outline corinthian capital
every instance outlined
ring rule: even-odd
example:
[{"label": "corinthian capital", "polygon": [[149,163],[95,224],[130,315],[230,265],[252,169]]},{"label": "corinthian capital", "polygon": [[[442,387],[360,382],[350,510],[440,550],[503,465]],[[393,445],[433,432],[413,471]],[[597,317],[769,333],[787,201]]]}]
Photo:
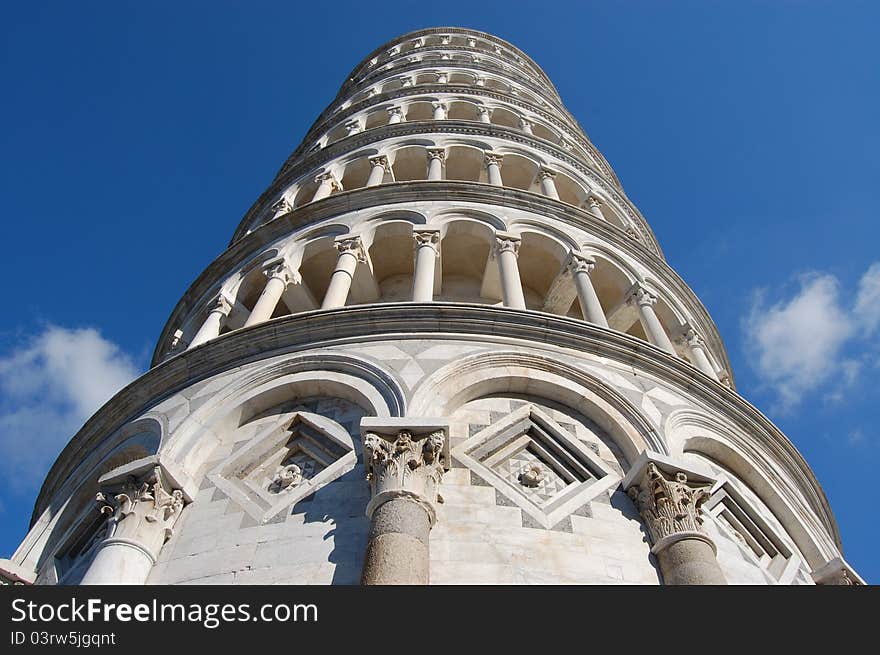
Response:
[{"label": "corinthian capital", "polygon": [[429,160],[439,159],[441,162],[445,161],[446,153],[445,149],[441,148],[430,148],[426,151]]},{"label": "corinthian capital", "polygon": [[302,282],[300,276],[288,267],[286,263],[277,261],[272,263],[271,263],[263,269],[264,275],[269,279],[277,278],[284,282],[285,286],[294,283]]},{"label": "corinthian capital", "polygon": [[383,503],[395,498],[406,497],[422,505],[428,513],[432,526],[436,519],[435,503],[442,502],[438,492],[444,468],[442,455],[445,442],[445,432],[439,429],[416,438],[410,430],[401,430],[391,435],[380,434],[376,432],[365,432],[363,438],[364,464],[371,487],[372,499],[367,508],[367,513],[370,517],[373,511]]},{"label": "corinthian capital", "polygon": [[435,253],[439,254],[440,234],[440,229],[424,228],[415,228],[413,231],[413,235],[415,242],[415,247],[418,248],[425,246],[430,247],[435,250]]},{"label": "corinthian capital", "polygon": [[390,167],[388,157],[385,155],[380,155],[378,156],[372,157],[368,160],[372,168],[373,167],[382,166],[386,173],[390,171]]},{"label": "corinthian capital", "polygon": [[136,545],[146,551],[155,559],[161,547],[173,533],[173,527],[180,515],[185,503],[183,490],[170,488],[163,479],[160,466],[155,466],[151,471],[137,477],[133,476],[121,483],[99,492],[96,497],[101,512],[109,516],[107,538],[125,540]]},{"label": "corinthian capital", "polygon": [[648,289],[640,283],[636,283],[631,289],[627,297],[627,302],[631,303],[635,303],[641,306],[653,306],[657,301],[657,295]]},{"label": "corinthian capital", "polygon": [[494,250],[494,254],[499,255],[505,252],[512,252],[517,256],[521,241],[520,237],[507,233],[496,233],[495,245]]},{"label": "corinthian capital", "polygon": [[499,153],[495,152],[485,152],[485,162],[487,166],[492,165],[501,166],[503,162],[503,155]]},{"label": "corinthian capital", "polygon": [[650,538],[655,548],[676,535],[688,535],[703,534],[701,505],[709,498],[709,493],[703,488],[695,488],[688,484],[688,477],[683,471],[678,471],[671,475],[663,472],[653,462],[649,462],[640,480],[628,490],[628,494],[635,504],[650,534]]},{"label": "corinthian capital", "polygon": [[364,263],[367,261],[366,256],[366,252],[359,234],[354,236],[347,236],[337,237],[334,244],[340,255],[345,254],[350,254],[355,256],[360,262]]},{"label": "corinthian capital", "polygon": [[556,177],[557,173],[551,169],[542,166],[538,172],[538,176],[539,180],[552,179]]},{"label": "corinthian capital", "polygon": [[228,315],[232,309],[232,305],[222,292],[216,296],[211,304],[209,311],[222,313],[224,315]]},{"label": "corinthian capital", "polygon": [[329,184],[333,190],[341,190],[342,186],[331,172],[320,173],[315,179],[315,182],[319,184]]},{"label": "corinthian capital", "polygon": [[595,267],[596,263],[595,259],[591,256],[572,251],[569,255],[567,264],[567,268],[571,274],[583,273],[590,274]]},{"label": "corinthian capital", "polygon": [[289,201],[287,197],[282,197],[269,208],[274,212],[275,217],[285,214],[290,213],[293,209],[293,205]]}]

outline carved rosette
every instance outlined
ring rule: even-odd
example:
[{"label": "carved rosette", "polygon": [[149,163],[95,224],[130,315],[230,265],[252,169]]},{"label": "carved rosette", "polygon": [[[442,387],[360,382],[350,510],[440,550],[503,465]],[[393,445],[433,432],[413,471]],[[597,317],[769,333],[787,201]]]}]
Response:
[{"label": "carved rosette", "polygon": [[686,474],[678,471],[671,480],[653,463],[649,463],[640,483],[630,488],[628,494],[635,504],[650,534],[651,540],[656,548],[663,543],[669,542],[671,537],[680,536],[699,536],[708,542],[702,527],[702,516],[701,505],[710,497],[706,489],[689,487]]},{"label": "carved rosette", "polygon": [[415,438],[409,430],[401,430],[393,440],[372,432],[365,433],[363,439],[364,463],[373,496],[367,508],[367,515],[371,516],[377,507],[392,499],[406,497],[422,505],[428,513],[432,526],[436,520],[435,503],[443,502],[438,492],[444,470],[441,454],[445,439],[444,432],[440,430]]},{"label": "carved rosette", "polygon": [[109,516],[106,538],[109,541],[123,541],[137,546],[146,552],[155,560],[162,546],[173,535],[173,528],[185,504],[183,493],[180,489],[168,489],[161,477],[160,467],[155,467],[151,472],[140,478],[133,478],[112,491],[106,490],[99,492],[96,496],[100,511]]}]

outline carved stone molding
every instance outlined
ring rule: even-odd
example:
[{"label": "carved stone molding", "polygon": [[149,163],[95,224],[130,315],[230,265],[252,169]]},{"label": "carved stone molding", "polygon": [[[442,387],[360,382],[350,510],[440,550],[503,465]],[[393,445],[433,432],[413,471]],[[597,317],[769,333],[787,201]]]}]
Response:
[{"label": "carved stone molding", "polygon": [[367,261],[366,252],[361,237],[357,235],[355,236],[347,236],[337,237],[334,244],[340,255],[345,254],[350,254],[356,257],[359,262],[364,263]]},{"label": "carved stone molding", "polygon": [[417,249],[423,246],[431,247],[438,256],[439,254],[440,242],[440,229],[429,229],[417,228],[413,230],[413,236],[415,244],[415,248]]}]

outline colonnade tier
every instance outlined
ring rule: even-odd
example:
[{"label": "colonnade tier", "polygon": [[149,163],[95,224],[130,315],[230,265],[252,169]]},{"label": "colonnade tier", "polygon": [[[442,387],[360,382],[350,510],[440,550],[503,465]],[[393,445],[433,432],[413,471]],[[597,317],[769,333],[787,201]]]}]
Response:
[{"label": "colonnade tier", "polygon": [[558,93],[548,76],[544,72],[528,55],[515,46],[499,38],[487,33],[468,29],[451,27],[419,30],[405,34],[382,45],[369,54],[354,68],[347,78],[347,82],[340,91],[339,97],[343,97],[346,89],[350,84],[357,84],[372,71],[393,60],[398,57],[408,56],[426,47],[439,46],[459,48],[479,55],[500,57],[504,61],[525,71],[538,80],[558,99]]},{"label": "colonnade tier", "polygon": [[[542,108],[498,93],[487,92],[477,87],[450,82],[443,85],[429,81],[422,85],[405,85],[399,80],[393,80],[379,93],[319,119],[275,178],[283,175],[297,159],[309,152],[313,152],[354,133],[404,121],[426,120],[434,116],[426,107],[435,102],[442,102],[447,107],[446,118],[470,121],[513,128],[558,145],[581,159],[585,165],[595,170],[619,189],[619,181],[608,163],[581,130]],[[434,71],[431,76],[440,75]]]},{"label": "colonnade tier", "polygon": [[[410,123],[398,121],[364,131],[352,130],[350,134],[325,148],[302,158],[269,188],[248,211],[233,235],[233,243],[266,222],[324,196],[316,192],[328,174],[334,179],[330,194],[370,186],[371,159],[386,156],[389,167],[381,182],[428,180],[428,150],[444,149],[446,153],[441,179],[477,182],[491,184],[489,167],[495,154],[502,156],[496,162],[500,172],[501,186],[547,195],[547,186],[542,184],[543,170],[553,173],[559,201],[595,213],[635,239],[642,240],[654,253],[661,254],[658,242],[646,222],[628,198],[614,185],[565,149],[518,129],[484,124],[480,122],[431,118]],[[432,112],[448,110],[443,102],[427,104]]]},{"label": "colonnade tier", "polygon": [[[579,275],[559,276],[570,253],[584,252],[598,261],[599,305],[613,328],[627,330],[647,339],[649,333],[640,334],[636,304],[627,312],[615,311],[623,296],[639,282],[659,293],[661,320],[682,354],[691,359],[700,357],[684,342],[686,326],[693,326],[704,341],[717,375],[731,376],[725,348],[708,313],[690,289],[666,263],[643,245],[595,215],[560,203],[548,197],[506,189],[502,207],[492,185],[444,181],[383,184],[330,196],[283,215],[237,241],[201,274],[176,306],[161,335],[154,357],[155,364],[192,339],[220,291],[235,302],[227,329],[243,327],[261,294],[262,268],[283,255],[303,282],[287,286],[284,303],[277,304],[270,317],[284,314],[288,302],[288,310],[303,311],[321,306],[335,261],[333,239],[350,232],[364,240],[369,252],[380,252],[387,246],[406,255],[392,266],[384,256],[362,268],[358,275],[370,284],[372,291],[357,288],[351,302],[407,300],[417,259],[411,234],[426,229],[429,222],[439,225],[449,253],[455,251],[468,229],[473,232],[471,247],[477,254],[469,269],[455,273],[461,265],[448,257],[435,267],[437,279],[432,290],[435,299],[495,304],[502,300],[501,287],[492,280],[489,256],[496,233],[512,232],[525,239],[526,257],[522,279],[527,308],[578,317],[592,310],[592,322],[601,325],[602,320]],[[438,213],[413,211],[420,202],[431,204],[457,196],[462,201]],[[484,277],[496,297],[481,297]],[[380,157],[371,167],[371,174],[385,169]],[[345,218],[357,207],[357,218]]]},{"label": "colonnade tier", "polygon": [[[641,338],[689,362],[712,379],[729,381],[725,357],[707,348],[696,320],[675,299],[674,291],[659,292],[635,274],[625,260],[597,247],[567,244],[546,227],[524,225],[514,234],[465,217],[449,217],[436,224],[417,224],[393,214],[382,221],[371,221],[369,229],[339,235],[337,225],[288,239],[225,277],[200,308],[177,320],[176,336],[164,356],[197,346],[224,333],[296,313],[359,304],[406,301],[425,302],[461,302],[498,305],[518,310],[534,310],[574,317]],[[439,170],[443,152],[435,152],[427,164]],[[317,192],[328,193],[332,184],[324,180]],[[386,163],[377,159],[373,170],[384,171]],[[543,183],[552,191],[552,175],[545,175]]]}]

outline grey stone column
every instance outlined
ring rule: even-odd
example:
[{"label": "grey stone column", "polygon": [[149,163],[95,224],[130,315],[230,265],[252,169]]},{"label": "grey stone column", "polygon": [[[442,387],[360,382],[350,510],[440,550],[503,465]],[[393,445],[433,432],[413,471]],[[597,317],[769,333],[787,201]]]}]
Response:
[{"label": "grey stone column", "polygon": [[570,252],[568,266],[573,278],[579,302],[584,319],[590,322],[603,327],[608,327],[608,322],[592,282],[590,274],[595,267],[595,258],[574,252]]},{"label": "grey stone column", "polygon": [[370,158],[369,162],[371,166],[371,170],[366,185],[367,187],[371,187],[379,185],[382,183],[386,174],[390,169],[387,156],[383,155],[381,155]]},{"label": "grey stone column", "polygon": [[427,153],[428,160],[427,177],[428,181],[441,181],[443,178],[443,164],[445,160],[446,153],[444,149],[440,148],[428,148]]},{"label": "grey stone column", "polygon": [[[688,483],[688,476],[682,471],[669,472],[663,471],[652,461],[648,461],[641,475],[628,490],[629,496],[635,503],[649,533],[652,545],[651,552],[656,555],[665,585],[723,585],[727,584],[716,558],[716,547],[708,535],[703,531],[701,505],[710,497],[705,488],[695,488]],[[632,478],[629,474],[625,483]]]},{"label": "grey stone column", "polygon": [[183,490],[172,489],[163,478],[160,466],[155,466],[147,474],[131,478],[120,485],[114,485],[97,495],[101,511],[109,515],[106,537],[100,542],[96,555],[81,581],[83,585],[125,584],[144,584],[164,544],[171,536],[173,527],[185,505]]},{"label": "grey stone column", "polygon": [[518,255],[521,238],[512,234],[497,232],[493,253],[497,257],[502,291],[503,306],[518,309],[526,309],[525,301],[518,266]]},{"label": "grey stone column", "polygon": [[198,331],[190,342],[189,348],[192,348],[217,337],[221,330],[225,319],[229,314],[231,310],[231,304],[221,292],[216,298],[212,307],[207,317]]},{"label": "grey stone column", "polygon": [[331,278],[321,306],[322,310],[345,306],[358,263],[366,262],[366,255],[360,236],[344,236],[336,238],[335,245],[339,253],[336,266]]},{"label": "grey stone column", "polygon": [[440,229],[430,229],[418,228],[413,231],[415,243],[415,261],[413,281],[413,290],[412,299],[416,302],[428,302],[433,301],[435,281],[435,268],[436,260],[439,256],[440,238]]},{"label": "grey stone column", "polygon": [[288,286],[295,281],[297,276],[283,263],[277,263],[264,270],[267,280],[264,289],[243,326],[248,327],[268,320],[274,312],[282,295]]},{"label": "grey stone column", "polygon": [[364,464],[371,487],[372,498],[365,510],[371,522],[361,581],[365,585],[415,584],[422,585],[429,583],[429,533],[436,521],[435,503],[440,501],[438,490],[443,474],[442,453],[445,442],[444,430],[437,430],[416,438],[410,430],[401,430],[391,436],[372,432],[365,432],[363,438]]},{"label": "grey stone column", "polygon": [[503,182],[501,172],[501,167],[503,160],[503,155],[492,152],[485,152],[485,162],[487,167],[487,171],[489,184],[496,186],[503,186]]}]

